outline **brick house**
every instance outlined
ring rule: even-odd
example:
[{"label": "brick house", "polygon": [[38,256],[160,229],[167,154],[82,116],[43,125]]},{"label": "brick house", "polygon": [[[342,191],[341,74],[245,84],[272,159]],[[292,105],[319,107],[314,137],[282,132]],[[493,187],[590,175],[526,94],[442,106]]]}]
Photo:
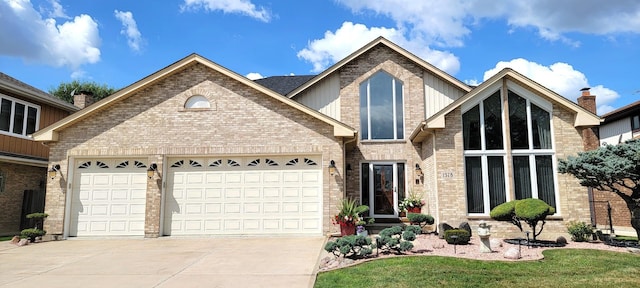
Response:
[{"label": "brick house", "polygon": [[[380,219],[398,219],[397,203],[412,192],[428,202],[422,209],[444,223],[487,221],[490,208],[512,198],[541,197],[559,211],[544,228],[552,234],[564,234],[566,221],[590,219],[587,191],[572,177],[555,173],[557,159],[583,151],[582,131],[600,123],[598,116],[508,68],[476,87],[469,86],[384,38],[379,37],[316,76],[268,78],[253,82],[194,53],[33,135],[50,147],[50,164],[60,165],[61,174],[47,182],[46,227],[51,233],[69,236],[134,235],[149,237],[168,235],[319,235],[338,231],[331,221],[340,199],[351,196],[370,206],[370,216]],[[497,234],[517,233],[514,226],[495,222]]]},{"label": "brick house", "polygon": [[0,100],[1,104],[0,115],[0,235],[17,235],[21,229],[32,227],[25,215],[31,213],[44,211],[45,188],[49,149],[41,143],[36,142],[29,138],[31,134],[65,117],[78,110],[75,106],[62,101],[44,92],[5,74],[0,72]]},{"label": "brick house", "polygon": [[[640,138],[640,100],[605,114],[600,117],[604,120],[598,128],[599,142],[599,146],[610,145],[615,145],[631,139],[636,139]],[[596,190],[593,193],[593,203],[592,222],[599,228],[610,229],[610,223],[608,215],[608,209],[611,208],[611,220],[615,233],[635,235],[635,230],[630,226],[631,216],[628,208],[623,200],[615,194],[610,192],[600,192]]]}]

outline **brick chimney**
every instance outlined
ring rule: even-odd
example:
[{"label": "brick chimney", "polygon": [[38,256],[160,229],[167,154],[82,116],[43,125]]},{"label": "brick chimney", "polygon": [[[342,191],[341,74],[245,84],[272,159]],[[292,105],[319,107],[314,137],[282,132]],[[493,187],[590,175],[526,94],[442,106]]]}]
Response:
[{"label": "brick chimney", "polygon": [[77,107],[81,109],[83,109],[88,106],[94,103],[94,100],[93,93],[89,91],[79,91],[79,94],[74,95],[74,102],[73,104]]},{"label": "brick chimney", "polygon": [[[583,128],[582,133],[583,144],[585,151],[598,149],[599,145],[599,139],[597,135],[597,131],[598,127],[593,127],[589,128]],[[590,88],[581,88],[581,95],[578,99],[578,105],[582,107],[592,113],[597,115],[596,106],[596,96],[590,94]]]}]

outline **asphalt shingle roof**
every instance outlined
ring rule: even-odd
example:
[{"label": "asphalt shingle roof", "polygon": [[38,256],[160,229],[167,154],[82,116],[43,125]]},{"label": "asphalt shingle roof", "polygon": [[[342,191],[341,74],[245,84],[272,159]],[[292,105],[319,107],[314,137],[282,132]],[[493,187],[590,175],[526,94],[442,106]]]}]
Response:
[{"label": "asphalt shingle roof", "polygon": [[316,75],[297,75],[293,76],[274,76],[258,79],[253,81],[282,95],[287,95],[287,94],[316,76]]}]

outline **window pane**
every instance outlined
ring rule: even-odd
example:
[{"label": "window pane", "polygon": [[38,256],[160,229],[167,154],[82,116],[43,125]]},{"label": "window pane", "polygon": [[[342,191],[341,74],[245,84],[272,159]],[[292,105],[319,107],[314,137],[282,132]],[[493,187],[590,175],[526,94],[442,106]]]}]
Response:
[{"label": "window pane", "polygon": [[529,161],[529,156],[514,156],[513,159],[514,179],[514,183],[515,193],[516,199],[523,199],[532,197],[531,185],[531,181]]},{"label": "window pane", "polygon": [[548,112],[531,103],[532,132],[533,142],[533,149],[551,149],[551,141],[550,120],[550,116]]},{"label": "window pane", "polygon": [[5,131],[9,131],[12,101],[10,101],[6,99],[2,99],[0,109],[0,130]]},{"label": "window pane", "polygon": [[371,127],[370,128],[371,135],[370,136],[371,139],[394,139],[394,127],[392,78],[387,73],[377,73],[369,79],[370,91],[370,103],[369,103]]},{"label": "window pane", "polygon": [[28,135],[33,133],[36,131],[37,109],[33,107],[28,107],[27,122],[27,127],[26,134]]},{"label": "window pane", "polygon": [[465,157],[466,191],[467,197],[467,201],[468,213],[484,213],[483,188],[482,174],[481,161],[481,157]]},{"label": "window pane", "polygon": [[632,129],[635,130],[640,129],[640,116],[636,115],[637,116],[633,116],[631,122],[632,120]]},{"label": "window pane", "polygon": [[480,124],[480,120],[479,105],[474,107],[470,110],[464,113],[462,117],[463,119],[463,132],[464,150],[481,150]]},{"label": "window pane", "polygon": [[23,134],[23,129],[25,114],[25,104],[15,103],[14,117],[13,128],[13,133],[19,134]]},{"label": "window pane", "polygon": [[527,113],[526,108],[526,101],[525,99],[510,91],[509,90],[508,97],[509,113],[510,131],[511,149],[529,149],[528,140]]},{"label": "window pane", "polygon": [[370,207],[369,200],[370,191],[369,182],[369,163],[362,163],[361,166],[361,185],[362,189],[361,193],[362,201],[361,203]]},{"label": "window pane", "polygon": [[555,201],[555,192],[553,175],[552,156],[550,155],[544,155],[535,157],[536,161],[537,184],[538,192],[538,198],[544,201],[552,207],[556,208]]},{"label": "window pane", "polygon": [[395,80],[395,95],[396,117],[396,122],[397,132],[396,139],[404,139],[403,110],[403,84],[399,81]]},{"label": "window pane", "polygon": [[488,172],[490,204],[490,209],[492,209],[498,205],[506,202],[506,198],[504,161],[502,156],[487,156],[488,164]]},{"label": "window pane", "polygon": [[368,81],[366,81],[360,85],[360,128],[361,134],[362,139],[369,139],[368,122],[367,97],[367,93]]},{"label": "window pane", "polygon": [[486,149],[489,150],[503,149],[502,127],[501,110],[502,103],[500,97],[500,92],[498,91],[488,98],[484,100],[483,107],[484,105],[484,117],[485,137],[485,141]]}]

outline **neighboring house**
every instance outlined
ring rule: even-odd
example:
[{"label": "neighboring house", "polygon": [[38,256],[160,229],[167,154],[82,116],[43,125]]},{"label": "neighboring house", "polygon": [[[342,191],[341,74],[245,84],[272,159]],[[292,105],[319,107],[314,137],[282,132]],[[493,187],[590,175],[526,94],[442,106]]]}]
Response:
[{"label": "neighboring house", "polygon": [[[603,122],[599,128],[600,146],[609,145],[616,145],[628,140],[640,138],[640,100],[626,106],[602,115]],[[594,191],[593,198],[593,210],[592,221],[600,228],[608,228],[610,224],[608,213],[608,206],[611,206],[612,223],[616,232],[621,233],[625,231],[631,231],[635,236],[635,232],[630,224],[631,218],[629,210],[625,203],[620,197],[613,193],[609,192],[602,192]]]},{"label": "neighboring house", "polygon": [[[190,55],[51,126],[34,134],[34,138],[50,146],[50,165],[61,165],[60,174],[47,182],[46,228],[50,233],[71,236],[132,235],[151,237],[172,235],[321,235],[339,230],[331,221],[341,198],[353,197],[370,206],[370,217],[398,219],[397,203],[411,192],[419,194],[428,204],[422,209],[440,221],[455,224],[489,219],[488,212],[497,204],[517,198],[538,197],[557,208],[557,212],[544,228],[552,234],[565,234],[567,220],[589,221],[589,200],[585,189],[571,176],[556,173],[557,160],[584,150],[582,133],[601,123],[598,116],[510,69],[504,69],[474,89],[384,38],[378,38],[314,77],[284,79],[288,84],[270,79],[252,81],[198,55]],[[494,223],[493,233],[519,233],[512,224]],[[270,81],[280,93],[259,84],[270,86]]]},{"label": "neighboring house", "polygon": [[79,109],[44,92],[0,72],[0,202],[0,235],[17,235],[21,229],[32,227],[24,215],[31,213],[44,211],[45,187],[49,151],[48,147],[31,139],[31,134],[65,117]]}]

